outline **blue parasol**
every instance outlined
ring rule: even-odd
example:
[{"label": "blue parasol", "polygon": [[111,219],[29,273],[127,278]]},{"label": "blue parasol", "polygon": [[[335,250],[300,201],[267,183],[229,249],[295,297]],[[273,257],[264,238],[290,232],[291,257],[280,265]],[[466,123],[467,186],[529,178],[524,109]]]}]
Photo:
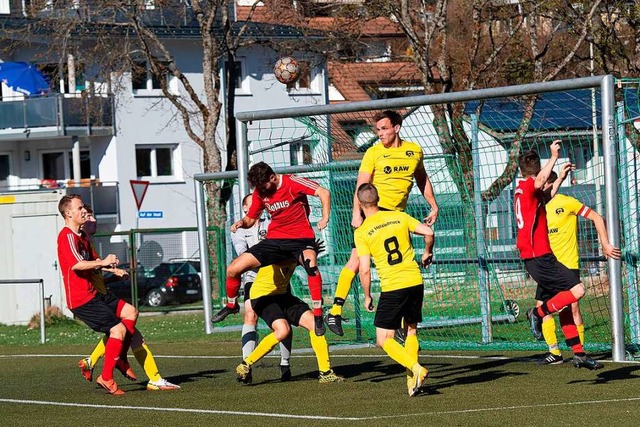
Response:
[{"label": "blue parasol", "polygon": [[49,84],[39,70],[34,66],[25,62],[5,62],[0,64],[0,80],[15,91],[23,94],[27,96],[38,95],[49,92],[50,88]]}]

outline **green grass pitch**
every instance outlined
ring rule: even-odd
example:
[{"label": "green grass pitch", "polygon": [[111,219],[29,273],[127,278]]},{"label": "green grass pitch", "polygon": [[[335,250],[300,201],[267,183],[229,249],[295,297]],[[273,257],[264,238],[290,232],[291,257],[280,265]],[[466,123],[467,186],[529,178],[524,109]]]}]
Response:
[{"label": "green grass pitch", "polygon": [[343,383],[319,384],[316,379],[317,367],[313,354],[304,350],[309,347],[306,332],[296,328],[294,346],[298,347],[291,360],[293,380],[287,383],[279,382],[278,357],[267,357],[254,368],[252,386],[240,385],[235,380],[235,367],[241,360],[238,331],[204,335],[201,314],[140,317],[139,326],[155,354],[162,376],[182,386],[180,391],[152,392],[145,390],[144,373],[130,354],[131,365],[140,379],[139,383],[129,382],[116,373],[116,379],[126,393],[120,397],[111,396],[82,378],[76,364],[81,356],[88,354],[99,337],[83,326],[69,322],[48,327],[49,343],[38,345],[38,331],[28,331],[23,327],[0,326],[0,411],[2,424],[13,427],[43,424],[55,426],[124,425],[146,426],[169,425],[299,426],[318,425],[407,426],[426,425],[486,426],[567,425],[627,425],[640,416],[640,363],[607,363],[608,354],[595,354],[606,363],[604,369],[594,372],[575,368],[569,363],[547,367],[538,366],[534,360],[541,353],[525,352],[450,352],[422,350],[420,361],[431,370],[423,393],[413,399],[407,396],[404,370],[375,347],[331,346],[332,364],[336,372],[346,378]]}]

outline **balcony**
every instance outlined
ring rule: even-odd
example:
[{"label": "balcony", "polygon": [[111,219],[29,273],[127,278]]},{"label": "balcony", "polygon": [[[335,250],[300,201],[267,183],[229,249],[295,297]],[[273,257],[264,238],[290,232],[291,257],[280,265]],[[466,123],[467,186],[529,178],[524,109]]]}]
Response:
[{"label": "balcony", "polygon": [[[111,218],[114,223],[120,223],[119,186],[118,182],[103,182],[98,179],[82,179],[78,182],[71,180],[34,180],[33,184],[26,184],[10,186],[0,186],[0,199],[4,196],[14,196],[18,194],[35,194],[60,190],[61,194],[79,194],[84,202],[92,206],[94,213],[98,216],[105,218]],[[38,181],[37,185],[34,181]]]},{"label": "balcony", "polygon": [[0,140],[47,138],[63,136],[108,136],[114,134],[114,115],[113,96],[80,96],[70,97],[64,94],[53,94],[48,96],[36,98],[18,98],[12,99],[4,98],[0,104]]}]

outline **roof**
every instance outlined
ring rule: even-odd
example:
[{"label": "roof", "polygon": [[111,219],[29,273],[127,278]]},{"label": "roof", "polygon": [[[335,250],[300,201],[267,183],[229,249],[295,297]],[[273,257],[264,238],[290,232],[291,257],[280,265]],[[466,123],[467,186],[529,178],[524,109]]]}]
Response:
[{"label": "roof", "polygon": [[328,70],[331,82],[334,86],[348,102],[363,101],[370,100],[371,98],[364,88],[362,84],[371,83],[391,83],[395,82],[400,86],[405,86],[412,83],[416,83],[421,84],[422,75],[418,67],[413,62],[368,62],[350,63],[328,62]]},{"label": "roof", "polygon": [[[540,131],[562,131],[592,129],[592,119],[592,89],[581,89],[568,91],[540,94],[536,103],[533,116],[528,128]],[[508,98],[510,99],[491,99],[484,101],[480,116],[480,123],[496,132],[503,133],[516,132],[521,122],[524,111],[524,102],[520,99]],[[639,115],[638,94],[634,89],[627,88],[623,90],[628,117],[635,117]],[[598,127],[601,122],[601,112],[600,91],[595,89],[595,110]],[[473,101],[465,104],[465,114],[469,115],[474,113],[480,101]]]}]

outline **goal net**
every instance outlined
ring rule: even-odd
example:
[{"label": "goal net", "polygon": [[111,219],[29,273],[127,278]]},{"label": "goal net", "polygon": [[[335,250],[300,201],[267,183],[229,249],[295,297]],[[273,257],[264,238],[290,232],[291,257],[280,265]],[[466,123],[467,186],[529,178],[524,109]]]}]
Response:
[{"label": "goal net", "polygon": [[[351,220],[356,178],[364,152],[378,141],[373,120],[375,113],[390,108],[403,116],[400,138],[420,144],[424,153],[424,165],[433,186],[440,213],[434,226],[436,237],[433,265],[422,270],[425,287],[422,321],[419,325],[419,338],[423,349],[493,348],[545,350],[545,342],[533,340],[524,314],[533,305],[536,283],[526,274],[515,247],[516,229],[512,195],[519,179],[517,156],[528,148],[539,151],[543,164],[549,156],[549,143],[561,138],[563,147],[555,171],[568,161],[576,165],[559,192],[574,197],[604,217],[607,211],[606,178],[601,90],[598,85],[577,84],[580,79],[558,82],[551,92],[546,85],[539,93],[524,89],[519,96],[498,89],[479,91],[487,96],[437,103],[432,96],[381,100],[362,103],[238,114],[244,132],[249,165],[264,160],[278,172],[293,173],[314,180],[331,191],[331,215],[327,229],[315,232],[328,248],[317,261],[322,275],[325,307],[331,306],[339,275],[350,255],[353,239]],[[621,220],[619,225],[623,244],[622,277],[626,343],[637,344],[639,338],[637,282],[638,226],[637,190],[639,131],[633,125],[633,119],[639,116],[637,84],[629,80],[617,86],[615,99],[621,99],[616,116],[620,187],[617,197]],[[582,218],[578,220],[580,274],[588,292],[580,303],[585,326],[585,346],[589,351],[611,349],[610,276],[593,222]],[[363,309],[363,297],[357,276],[344,306],[344,337],[328,336],[332,343],[375,341],[374,315]],[[431,209],[414,184],[408,202],[406,212],[419,220],[427,216]],[[305,272],[299,266],[292,282],[293,293],[305,299],[309,297]],[[312,225],[317,223],[321,215],[319,199],[310,196]],[[418,259],[424,250],[423,238],[412,238]],[[380,293],[378,276],[372,268],[374,302]],[[236,214],[229,221],[239,220],[237,186],[232,200]],[[564,342],[558,321],[558,341]]]}]

